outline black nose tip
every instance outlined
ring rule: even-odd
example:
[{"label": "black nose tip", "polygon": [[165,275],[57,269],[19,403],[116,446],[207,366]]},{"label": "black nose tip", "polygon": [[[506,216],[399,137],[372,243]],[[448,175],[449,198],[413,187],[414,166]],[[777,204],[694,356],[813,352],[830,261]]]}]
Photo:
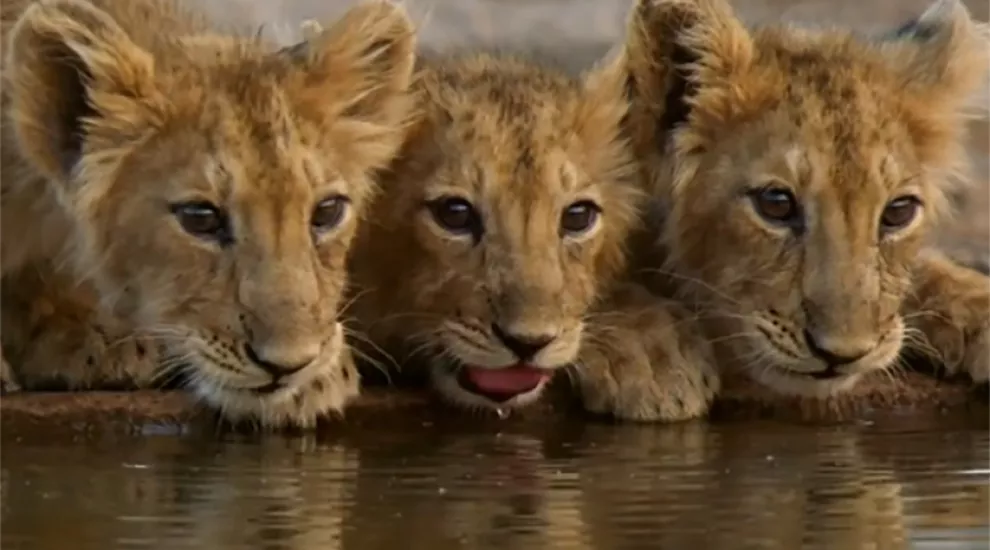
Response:
[{"label": "black nose tip", "polygon": [[271,362],[262,358],[250,345],[245,345],[245,353],[249,360],[256,364],[267,373],[277,380],[282,377],[290,375],[301,370],[307,366],[309,362],[291,365],[285,365]]},{"label": "black nose tip", "polygon": [[856,362],[868,354],[869,350],[860,352],[840,354],[825,348],[820,345],[811,332],[805,329],[804,334],[806,344],[811,353],[826,363],[832,372],[836,367]]},{"label": "black nose tip", "polygon": [[548,345],[554,340],[554,336],[542,335],[520,335],[505,331],[498,324],[492,324],[492,330],[494,335],[511,351],[522,361],[529,360]]}]

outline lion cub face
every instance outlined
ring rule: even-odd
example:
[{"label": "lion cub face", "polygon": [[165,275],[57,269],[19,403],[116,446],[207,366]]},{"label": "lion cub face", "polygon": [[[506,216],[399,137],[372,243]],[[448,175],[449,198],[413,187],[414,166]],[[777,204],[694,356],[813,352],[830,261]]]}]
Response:
[{"label": "lion cub face", "polygon": [[[583,83],[516,60],[483,56],[451,61],[424,70],[420,90],[425,114],[383,191],[379,213],[357,253],[355,281],[359,288],[355,312],[391,335],[405,334],[405,344],[431,363],[432,380],[444,395],[466,405],[511,407],[532,401],[555,370],[570,364],[578,350],[585,314],[601,286],[622,263],[621,241],[635,214],[637,193],[626,176],[629,157],[617,135],[622,112],[621,87],[596,74]],[[393,326],[382,329],[369,305],[393,320]]]},{"label": "lion cub face", "polygon": [[347,357],[337,312],[345,279],[345,255],[372,186],[370,171],[385,165],[399,145],[407,103],[404,92],[412,72],[412,28],[402,12],[384,2],[364,3],[322,34],[280,52],[259,41],[210,36],[132,37],[110,16],[85,4],[51,2],[30,7],[14,31],[8,80],[19,143],[26,157],[56,184],[79,230],[73,253],[81,272],[91,276],[110,303],[140,323],[140,330],[158,338],[184,367],[195,392],[232,418],[248,417],[266,425],[313,423],[319,414],[338,409],[356,392],[357,381]]},{"label": "lion cub face", "polygon": [[[862,374],[893,365],[907,336],[900,306],[911,285],[911,267],[926,231],[946,205],[947,190],[960,161],[961,105],[985,73],[985,44],[963,6],[951,0],[942,3],[887,37],[868,38],[841,31],[816,32],[774,27],[750,30],[740,24],[721,0],[696,3],[664,0],[640,3],[627,55],[633,70],[664,59],[667,68],[648,82],[644,67],[638,75],[640,125],[634,129],[643,158],[669,206],[664,242],[671,255],[667,269],[686,281],[685,290],[719,326],[717,342],[755,378],[783,392],[824,396],[849,388]],[[668,141],[657,144],[656,135],[667,135]]]}]

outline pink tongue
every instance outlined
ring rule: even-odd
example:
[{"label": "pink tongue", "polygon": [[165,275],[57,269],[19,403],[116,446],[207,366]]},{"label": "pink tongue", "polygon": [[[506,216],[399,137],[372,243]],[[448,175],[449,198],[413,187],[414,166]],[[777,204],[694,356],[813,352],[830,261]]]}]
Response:
[{"label": "pink tongue", "polygon": [[490,369],[470,367],[466,368],[469,379],[477,388],[485,392],[503,394],[521,394],[533,389],[545,379],[549,377],[549,373],[537,368],[525,366],[515,366],[501,369]]}]

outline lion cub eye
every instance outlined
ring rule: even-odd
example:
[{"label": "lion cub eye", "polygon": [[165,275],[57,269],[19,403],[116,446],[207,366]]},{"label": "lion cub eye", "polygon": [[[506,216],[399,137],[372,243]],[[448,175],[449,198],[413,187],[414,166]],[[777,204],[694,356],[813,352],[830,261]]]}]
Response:
[{"label": "lion cub eye", "polygon": [[428,202],[427,206],[435,222],[444,229],[451,233],[460,235],[471,234],[478,238],[481,232],[481,221],[474,207],[466,200],[455,197],[441,197],[441,198]]},{"label": "lion cub eye", "polygon": [[880,221],[881,225],[881,231],[886,233],[894,231],[904,228],[912,222],[916,216],[921,206],[921,202],[916,196],[902,196],[894,199],[887,204],[882,212]]},{"label": "lion cub eye", "polygon": [[228,243],[231,239],[228,216],[218,207],[208,202],[202,201],[193,202],[177,203],[170,206],[171,212],[177,219],[181,227],[188,233],[199,238],[213,240],[223,243]]},{"label": "lion cub eye", "polygon": [[344,217],[349,201],[346,197],[340,195],[336,195],[327,198],[318,203],[314,208],[311,217],[310,223],[313,230],[317,232],[325,232],[333,229],[339,225]]},{"label": "lion cub eye", "polygon": [[772,223],[794,227],[799,226],[801,222],[801,213],[797,201],[794,196],[789,190],[771,187],[754,190],[750,195],[753,206],[759,215]]},{"label": "lion cub eye", "polygon": [[561,216],[560,223],[561,233],[569,235],[576,235],[584,233],[593,228],[599,217],[601,211],[599,206],[592,201],[584,200],[572,204],[565,209]]}]

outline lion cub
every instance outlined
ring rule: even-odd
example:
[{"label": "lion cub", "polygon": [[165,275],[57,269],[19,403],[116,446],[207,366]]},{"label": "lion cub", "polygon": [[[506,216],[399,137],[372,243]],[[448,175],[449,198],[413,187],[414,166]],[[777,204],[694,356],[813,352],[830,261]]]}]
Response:
[{"label": "lion cub", "polygon": [[[693,348],[698,369],[710,371],[713,356],[723,372],[737,370],[778,392],[822,399],[843,393],[865,374],[895,367],[900,357],[919,356],[938,362],[948,374],[962,373],[978,383],[987,381],[990,358],[990,279],[926,249],[927,234],[947,213],[947,199],[966,160],[963,148],[967,100],[987,76],[987,35],[957,0],[939,1],[918,18],[883,36],[866,36],[843,30],[810,30],[778,25],[746,28],[723,0],[639,0],[632,14],[626,48],[619,61],[629,69],[632,103],[628,128],[644,173],[657,195],[659,241],[644,259],[658,294],[674,295],[693,311],[677,320],[665,314],[643,343],[640,331],[616,337],[615,355],[639,357],[638,364],[621,364],[610,356],[581,370],[584,394],[591,407],[646,420],[683,418],[697,413],[672,402],[684,396],[707,399],[706,389],[690,380],[671,386],[668,359]],[[676,337],[697,321],[714,347],[714,356]]]},{"label": "lion cub", "polygon": [[337,314],[346,280],[345,255],[373,188],[373,171],[385,166],[400,145],[411,102],[407,92],[414,64],[414,30],[404,11],[385,1],[363,1],[327,30],[281,50],[259,38],[222,35],[172,0],[4,2],[2,232],[4,306],[3,347],[21,386],[78,388],[150,384],[161,359],[183,370],[194,393],[233,420],[247,419],[263,426],[312,425],[320,414],[337,411],[358,391],[358,381]]},{"label": "lion cub", "polygon": [[575,362],[588,313],[602,290],[624,264],[623,240],[638,218],[641,191],[626,141],[619,135],[626,106],[623,75],[617,71],[595,70],[580,78],[509,55],[463,54],[455,57],[426,59],[414,89],[422,112],[399,156],[382,180],[374,217],[361,227],[350,261],[353,304],[347,310],[355,323],[355,346],[371,354],[379,348],[408,375],[428,377],[436,390],[451,402],[471,408],[507,410],[535,401],[554,373]]}]

